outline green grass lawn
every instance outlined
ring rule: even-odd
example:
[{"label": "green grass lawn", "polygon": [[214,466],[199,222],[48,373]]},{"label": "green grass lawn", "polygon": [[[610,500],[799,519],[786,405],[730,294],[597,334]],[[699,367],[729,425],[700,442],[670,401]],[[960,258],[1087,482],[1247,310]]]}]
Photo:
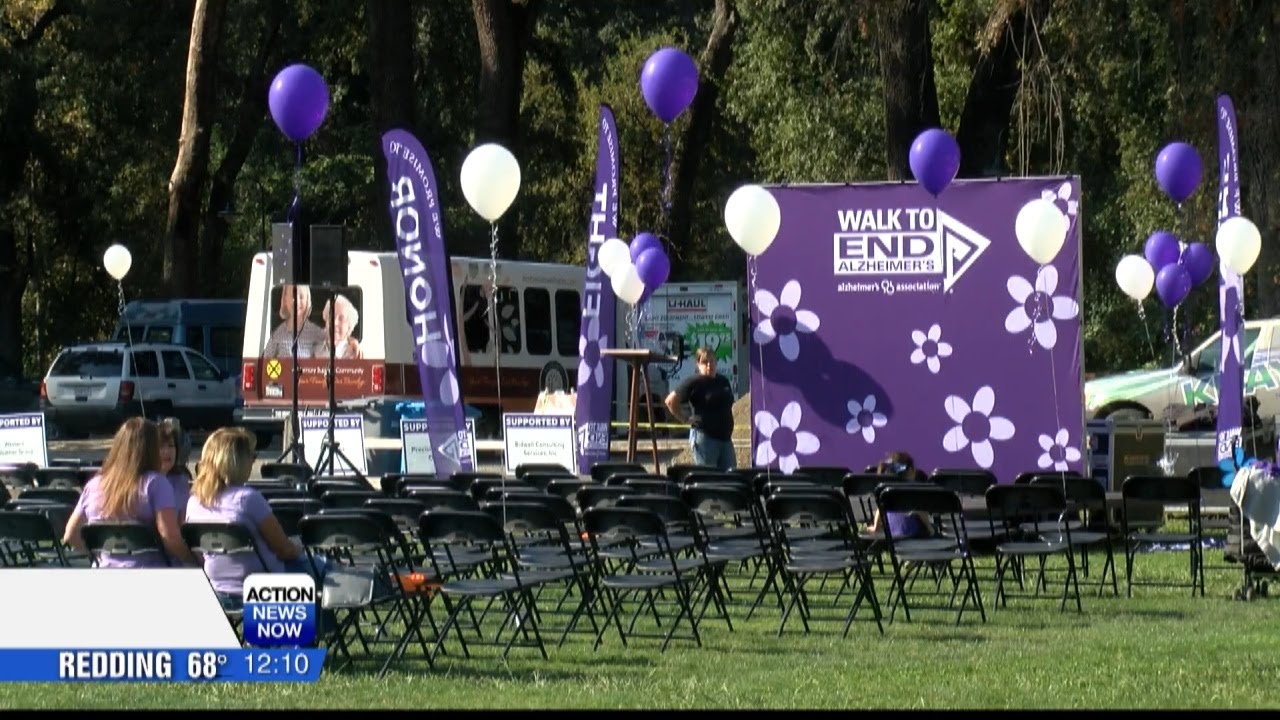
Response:
[{"label": "green grass lawn", "polygon": [[[1011,599],[1007,608],[991,608],[994,591],[989,560],[979,565],[988,623],[967,614],[960,628],[936,612],[906,624],[900,615],[881,637],[872,623],[856,621],[848,638],[840,638],[838,621],[817,624],[807,637],[795,621],[777,638],[778,610],[768,607],[747,624],[744,606],[733,608],[734,632],[708,616],[703,625],[703,648],[680,642],[660,655],[657,640],[637,640],[624,649],[612,631],[599,651],[593,652],[587,635],[571,635],[564,648],[549,647],[550,662],[543,661],[536,650],[514,649],[505,663],[496,648],[478,648],[468,660],[456,652],[429,670],[416,649],[385,680],[374,679],[376,665],[360,664],[340,675],[326,673],[316,685],[224,684],[205,686],[98,684],[0,684],[0,708],[995,708],[1280,708],[1276,680],[1280,675],[1280,614],[1272,597],[1245,603],[1229,599],[1242,578],[1239,570],[1210,572],[1204,599],[1180,589],[1135,588],[1135,598],[1125,599],[1121,561],[1121,598],[1084,596],[1084,614],[1057,611],[1057,602]],[[1139,572],[1147,578],[1185,574],[1185,554],[1159,553],[1139,556]],[[1221,550],[1206,550],[1209,563],[1221,563]],[[889,582],[877,575],[880,598],[886,596]]]}]

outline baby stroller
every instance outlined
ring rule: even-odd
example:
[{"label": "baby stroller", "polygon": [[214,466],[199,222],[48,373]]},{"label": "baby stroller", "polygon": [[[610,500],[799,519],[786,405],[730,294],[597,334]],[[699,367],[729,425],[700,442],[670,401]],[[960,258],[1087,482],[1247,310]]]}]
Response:
[{"label": "baby stroller", "polygon": [[[1248,520],[1241,508],[1242,502],[1247,505],[1245,494],[1257,491],[1242,477],[1236,481],[1243,484],[1240,503],[1236,501],[1234,487],[1228,512],[1230,521],[1227,538],[1227,546],[1224,551],[1224,559],[1230,563],[1239,563],[1244,571],[1242,585],[1233,592],[1233,599],[1247,601],[1268,595],[1268,579],[1274,577],[1278,571],[1251,535]],[[1280,482],[1271,471],[1272,482]],[[1241,473],[1250,473],[1252,469],[1243,469]]]}]

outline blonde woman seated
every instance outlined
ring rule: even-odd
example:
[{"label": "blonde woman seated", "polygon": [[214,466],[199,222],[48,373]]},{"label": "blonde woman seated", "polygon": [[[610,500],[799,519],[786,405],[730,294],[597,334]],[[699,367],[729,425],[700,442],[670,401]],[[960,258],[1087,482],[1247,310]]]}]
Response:
[{"label": "blonde woman seated", "polygon": [[97,565],[104,568],[133,568],[166,567],[172,564],[196,564],[196,559],[182,538],[177,517],[173,489],[167,477],[161,474],[160,433],[155,422],[141,418],[131,418],[122,424],[115,435],[100,472],[87,483],[65,527],[63,542],[81,551],[87,550],[80,530],[86,523],[107,522],[131,522],[154,527],[172,563],[159,552],[126,555],[100,554]]},{"label": "blonde woman seated", "polygon": [[245,484],[250,475],[255,457],[255,441],[253,435],[241,428],[221,428],[210,435],[205,443],[186,510],[186,521],[190,523],[207,522],[235,523],[246,527],[254,539],[262,559],[252,552],[204,556],[204,571],[223,603],[240,604],[245,577],[256,572],[310,572],[303,550],[288,538],[267,501],[259,491]]}]

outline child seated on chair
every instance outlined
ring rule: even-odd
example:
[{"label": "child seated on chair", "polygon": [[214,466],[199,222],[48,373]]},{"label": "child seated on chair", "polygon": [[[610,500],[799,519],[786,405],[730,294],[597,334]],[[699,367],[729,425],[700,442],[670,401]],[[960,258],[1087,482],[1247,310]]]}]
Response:
[{"label": "child seated on chair", "polygon": [[[65,526],[63,543],[82,551],[87,548],[80,529],[87,523],[104,522],[134,523],[154,528],[165,551],[178,564],[194,564],[196,560],[181,536],[172,487],[166,477],[158,472],[161,464],[159,431],[155,422],[136,416],[124,422],[116,432],[100,473],[88,481]],[[143,552],[129,555],[100,553],[98,568],[133,568],[166,567],[171,563],[159,552]]]},{"label": "child seated on chair", "polygon": [[258,490],[246,485],[255,457],[255,437],[243,428],[221,428],[210,435],[204,446],[186,510],[186,522],[218,522],[239,524],[247,528],[262,558],[251,552],[230,554],[206,555],[203,562],[205,572],[224,607],[240,607],[245,577],[256,572],[303,572],[315,575],[302,549],[288,538],[267,501]]},{"label": "child seated on chair", "polygon": [[[894,538],[898,540],[911,538],[928,537],[934,534],[930,518],[922,513],[910,513],[888,512],[888,528]],[[913,458],[907,453],[899,451],[892,453],[876,467],[876,474],[893,476],[897,479],[913,481],[918,480],[918,472],[915,467]],[[877,509],[871,523],[867,528],[867,532],[876,533],[881,531],[881,511]]]}]

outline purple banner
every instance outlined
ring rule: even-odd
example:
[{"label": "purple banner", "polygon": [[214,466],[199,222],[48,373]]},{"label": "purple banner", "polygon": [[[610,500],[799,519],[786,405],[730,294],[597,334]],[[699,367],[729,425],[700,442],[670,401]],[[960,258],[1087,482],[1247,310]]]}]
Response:
[{"label": "purple banner", "polygon": [[[1241,349],[1244,311],[1243,278],[1220,263],[1219,270],[1219,299],[1221,336],[1220,373],[1218,380],[1217,457],[1219,462],[1233,456],[1235,444],[1240,440],[1243,420],[1242,399],[1244,386]],[[1241,214],[1241,201],[1239,180],[1237,124],[1233,104],[1229,96],[1221,94],[1217,99],[1218,145],[1219,167],[1218,223]]]},{"label": "purple banner", "polygon": [[387,164],[387,177],[390,184],[390,212],[396,239],[397,252],[405,286],[406,307],[424,401],[428,431],[437,475],[446,477],[457,471],[469,471],[473,467],[471,445],[467,440],[463,406],[457,378],[457,363],[449,319],[453,312],[440,209],[433,170],[427,153],[410,133],[397,129],[382,135],[382,145]]},{"label": "purple banner", "polygon": [[575,424],[578,437],[578,473],[587,473],[596,462],[608,461],[614,363],[606,361],[600,351],[610,347],[610,341],[616,339],[615,297],[610,283],[598,263],[598,250],[605,240],[617,236],[620,162],[618,141],[613,114],[609,106],[601,104],[598,126],[598,147],[588,230],[586,266],[582,296]]},{"label": "purple banner", "polygon": [[[1082,470],[1083,410],[1078,177],[955,182],[936,200],[916,184],[770,187],[783,212],[778,238],[760,259],[753,302],[751,353],[753,462],[791,472],[806,465],[836,465],[859,471],[896,450],[911,454],[921,469],[982,467],[991,470],[1003,484],[1025,471]],[[1066,242],[1053,263],[1041,268],[1021,250],[1014,233],[1016,213],[1029,201],[1041,197],[1054,201],[1071,222]]]}]

